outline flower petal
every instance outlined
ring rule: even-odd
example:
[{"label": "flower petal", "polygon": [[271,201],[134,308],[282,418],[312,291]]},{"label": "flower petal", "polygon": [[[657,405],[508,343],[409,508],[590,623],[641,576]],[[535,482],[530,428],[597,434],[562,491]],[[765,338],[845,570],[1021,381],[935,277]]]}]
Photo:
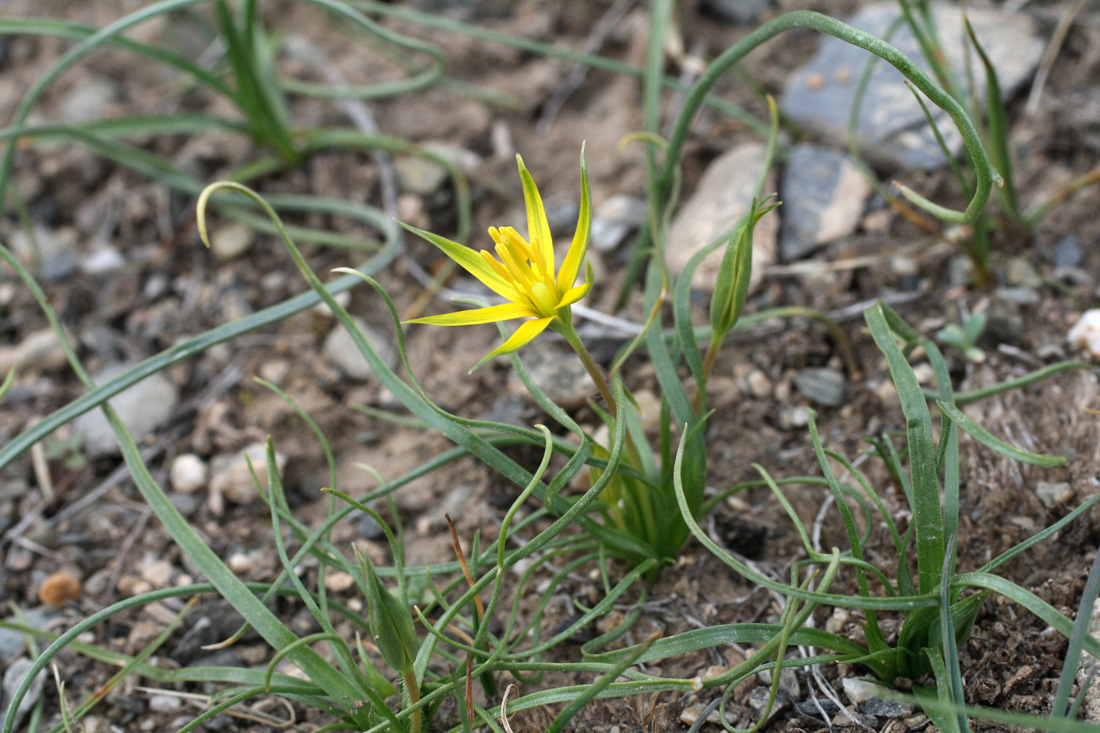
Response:
[{"label": "flower petal", "polygon": [[517,161],[522,182],[528,221],[528,238],[531,242],[532,248],[538,250],[547,273],[554,273],[554,254],[552,238],[545,210],[538,190],[521,157],[517,154]]},{"label": "flower petal", "polygon": [[473,325],[495,322],[525,317],[537,317],[538,315],[525,305],[509,303],[499,305],[418,318],[403,322],[444,326]]},{"label": "flower petal", "polygon": [[582,191],[579,218],[575,234],[557,277],[556,283],[559,289],[564,291],[572,288],[586,254],[590,236],[592,214],[591,207],[591,196],[590,187],[584,155],[584,150],[582,145],[581,158],[581,169]]},{"label": "flower petal", "polygon": [[590,264],[586,263],[586,277],[584,282],[580,285],[573,287],[564,294],[558,307],[565,307],[577,302],[586,296],[592,288],[593,284],[592,272],[592,268]]},{"label": "flower petal", "polygon": [[397,221],[399,225],[436,246],[441,250],[451,259],[492,290],[503,297],[512,300],[516,299],[517,294],[514,288],[485,263],[477,251],[437,235]]},{"label": "flower petal", "polygon": [[553,321],[554,317],[536,319],[527,321],[520,325],[512,335],[505,343],[482,358],[470,371],[471,373],[488,361],[496,356],[515,352],[532,341]]}]

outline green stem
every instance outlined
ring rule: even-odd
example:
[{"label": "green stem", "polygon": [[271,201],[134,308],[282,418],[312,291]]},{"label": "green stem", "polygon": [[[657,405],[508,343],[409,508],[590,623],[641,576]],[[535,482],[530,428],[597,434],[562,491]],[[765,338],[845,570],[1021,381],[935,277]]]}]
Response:
[{"label": "green stem", "polygon": [[[409,707],[415,706],[420,700],[419,689],[413,667],[410,666],[402,675],[405,682],[409,698]],[[420,733],[422,720],[422,709],[418,708],[412,712],[411,718],[412,726],[412,733]]]},{"label": "green stem", "polygon": [[704,358],[702,366],[702,374],[703,378],[701,383],[697,384],[697,391],[694,401],[694,408],[698,412],[703,404],[707,384],[723,340],[724,334],[720,335],[716,333],[712,333]]},{"label": "green stem", "polygon": [[559,318],[552,327],[563,336],[576,353],[595,383],[613,418],[617,420],[617,413],[616,404],[607,381],[602,370],[595,362],[582,341],[571,324]]}]

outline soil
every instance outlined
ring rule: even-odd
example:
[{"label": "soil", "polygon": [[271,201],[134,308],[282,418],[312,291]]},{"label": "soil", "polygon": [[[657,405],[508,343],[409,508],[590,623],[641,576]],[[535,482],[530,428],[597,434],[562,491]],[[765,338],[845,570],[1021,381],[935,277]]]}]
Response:
[{"label": "soil", "polygon": [[[882,357],[862,326],[861,305],[894,294],[900,314],[925,335],[978,309],[991,314],[980,364],[949,352],[957,389],[979,389],[1073,355],[1065,331],[1094,299],[1100,252],[1095,189],[1070,198],[1030,233],[998,227],[993,242],[993,279],[982,289],[952,281],[962,255],[947,231],[925,231],[889,209],[880,209],[854,234],[817,255],[813,271],[769,270],[746,312],[782,305],[810,306],[834,315],[854,347],[859,369],[846,372],[849,399],[838,408],[815,407],[826,446],[855,459],[869,437],[905,427]],[[66,236],[77,259],[108,243],[126,262],[105,275],[76,271],[43,284],[89,369],[147,358],[181,340],[305,290],[279,243],[261,236],[244,257],[219,262],[197,242],[192,200],[71,145],[21,145],[14,180],[35,225]],[[327,513],[328,470],[318,445],[286,402],[253,381],[254,375],[272,379],[316,420],[333,445],[341,490],[357,496],[377,485],[361,462],[392,478],[450,447],[445,439],[355,411],[357,404],[392,409],[392,400],[374,380],[348,380],[322,352],[332,317],[313,309],[182,362],[165,373],[180,392],[179,407],[143,446],[162,486],[177,454],[231,454],[269,435],[286,458],[287,496],[304,524],[314,525]],[[577,189],[577,151],[585,140],[595,208],[616,193],[645,198],[642,146],[616,147],[624,136],[644,126],[638,80],[591,69],[547,125],[539,121],[573,67],[569,62],[389,19],[385,25],[442,46],[454,79],[509,96],[512,107],[490,103],[467,89],[422,91],[368,104],[380,130],[418,142],[443,141],[481,156],[470,176],[474,202],[472,242],[482,242],[484,229],[523,212],[513,153],[521,152],[548,201],[569,201]],[[0,498],[0,601],[26,610],[37,606],[45,579],[62,570],[80,579],[81,595],[61,608],[62,627],[136,592],[184,582],[193,573],[112,457],[85,459],[66,428],[49,443],[63,449],[36,469],[28,452],[5,470]],[[1069,370],[1030,387],[966,407],[993,434],[1033,451],[1068,456],[1065,468],[1039,470],[997,456],[964,436],[959,567],[969,571],[1030,536],[1096,492],[1100,468],[1100,423],[1081,408],[1098,404],[1095,373]],[[754,462],[778,476],[819,474],[802,416],[808,401],[792,384],[799,369],[846,366],[837,345],[820,325],[791,319],[750,329],[729,340],[712,377],[709,481],[714,490],[756,477]],[[1100,29],[1094,12],[1074,24],[1049,76],[1038,113],[1010,106],[1018,186],[1027,203],[1096,167],[1100,158],[1095,111],[1100,99]],[[961,654],[969,702],[1037,714],[1049,709],[1066,643],[1023,609],[991,596]],[[447,410],[472,419],[507,413],[528,426],[541,420],[537,407],[508,391],[509,367],[500,360],[468,377],[467,368],[498,343],[494,327],[445,328],[406,327],[409,358],[428,393]],[[781,608],[692,541],[675,567],[653,583],[629,644],[659,629],[667,636],[701,625],[777,619]],[[461,460],[394,495],[408,535],[409,565],[440,561],[452,552],[440,507],[461,490],[464,500],[452,514],[459,537],[491,540],[516,490],[472,460]],[[59,120],[73,94],[92,83],[109,86],[102,116],[159,111],[181,104],[194,111],[225,111],[208,94],[181,94],[168,71],[107,50],[66,71],[35,111],[35,119]],[[1094,511],[1002,569],[1005,575],[1073,617],[1100,538],[1100,512]],[[750,489],[720,504],[706,526],[715,539],[779,578],[802,555],[798,536],[769,491]],[[247,581],[273,580],[278,569],[269,515],[261,501],[218,503],[202,490],[190,521]],[[308,4],[281,2],[268,7],[269,21],[312,40],[351,83],[372,83],[401,74],[397,66]],[[478,21],[489,29],[580,49],[612,2],[525,0]],[[310,193],[379,202],[379,171],[368,154],[336,150],[255,183],[262,192]],[[66,365],[56,360],[21,371],[0,415],[2,443],[85,392]],[[592,702],[573,720],[573,730],[684,731],[683,709],[704,707],[712,697],[664,695]],[[258,154],[236,136],[163,136],[141,143],[212,182]],[[86,731],[177,729],[190,710],[151,711],[149,691],[128,680],[84,719]],[[23,90],[71,45],[59,39],[0,36],[7,59],[0,76],[0,119],[9,120]],[[689,195],[709,160],[756,133],[707,110],[696,121],[684,158],[684,195]],[[813,34],[796,33],[766,44],[744,62],[747,75],[772,94],[816,46]],[[6,0],[5,15],[53,17],[102,26],[136,8],[130,0]],[[134,654],[164,629],[178,605],[122,613],[85,640],[108,649]],[[749,31],[717,20],[693,3],[680,3],[676,32],[691,53],[710,58]],[[3,344],[14,345],[48,325],[30,294],[6,268],[0,274]],[[430,194],[402,196],[402,216],[437,233],[454,236],[454,190],[446,183]],[[639,64],[644,57],[646,9],[636,2],[599,46],[601,54]],[[70,704],[98,690],[116,669],[68,651],[57,660]],[[562,586],[542,626],[555,629],[600,588],[586,566]],[[659,670],[683,678],[735,663],[752,650],[731,647],[664,660]],[[1043,276],[1038,304],[1021,306],[999,296],[1013,258],[1024,258]],[[411,314],[425,291],[404,258],[378,275],[403,315]],[[598,256],[600,279],[586,305],[610,313],[624,272],[622,251]],[[953,206],[962,203],[950,173],[900,174],[909,185]],[[348,125],[334,102],[295,99],[289,115],[310,125]],[[348,309],[385,334],[391,327],[374,293],[357,287]],[[764,118],[767,108],[748,84],[732,76],[722,83],[722,95]],[[306,255],[317,273],[358,262],[360,254],[310,245]],[[1077,237],[1084,259],[1072,272],[1054,272],[1050,252],[1066,236]],[[788,494],[802,519],[812,525],[827,495],[820,487],[803,487]],[[824,730],[826,721],[786,709],[769,724],[769,730]],[[313,216],[296,222],[363,237],[374,234],[341,217]],[[641,357],[628,366],[627,382],[634,391],[656,388],[652,370]],[[1034,491],[1040,482],[1068,482],[1073,496],[1048,507]],[[248,637],[237,648],[239,664],[264,665],[271,651]],[[543,730],[558,707],[516,715],[514,730]],[[780,0],[775,6],[846,13],[863,4]],[[149,43],[196,42],[151,25],[134,36]],[[313,730],[332,721],[297,708],[288,730]],[[268,730],[253,719],[222,716],[210,730]],[[428,269],[441,263],[426,244],[408,240],[408,256]],[[157,655],[162,666],[183,664],[179,630]],[[357,522],[339,524],[331,540],[339,546],[364,541]],[[869,558],[892,563],[888,535],[876,526]],[[822,547],[844,542],[835,511],[823,523]],[[10,206],[0,221],[0,238],[11,243],[21,226]],[[882,730],[928,729],[919,717],[878,722]],[[732,695],[730,717],[745,711],[754,680]],[[622,341],[596,333],[590,346],[600,359]],[[883,467],[872,460],[862,464],[875,486],[890,485]],[[583,425],[597,426],[599,417],[583,403],[570,411]],[[278,612],[309,629],[305,610],[286,603]],[[639,322],[645,319],[636,298],[619,316]],[[48,684],[46,718],[57,716],[57,693]],[[1057,18],[1031,6],[1048,36]],[[901,498],[887,489],[883,499],[901,519]],[[538,453],[515,449],[511,455],[533,468]],[[579,660],[579,647],[567,643],[552,654]],[[861,670],[826,668],[830,683]],[[896,266],[899,252],[917,265],[917,275]],[[586,683],[561,676],[543,679],[546,685]],[[762,373],[767,390],[749,387],[753,372]],[[218,612],[209,597],[191,614]],[[333,595],[355,606],[354,588]],[[859,618],[853,613],[844,627],[859,635]],[[445,707],[438,728],[458,721]],[[311,72],[288,58],[286,72]],[[668,72],[688,73],[671,57]],[[365,542],[385,562],[382,544]]]}]

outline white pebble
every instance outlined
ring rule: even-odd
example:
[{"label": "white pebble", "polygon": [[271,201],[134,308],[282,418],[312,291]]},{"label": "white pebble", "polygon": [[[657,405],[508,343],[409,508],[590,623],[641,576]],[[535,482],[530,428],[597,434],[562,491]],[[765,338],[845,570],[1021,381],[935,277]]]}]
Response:
[{"label": "white pebble", "polygon": [[868,681],[855,678],[845,678],[842,682],[843,689],[846,695],[853,704],[859,705],[874,697],[878,696],[883,692],[883,687]]},{"label": "white pebble", "polygon": [[1084,312],[1080,318],[1068,333],[1067,338],[1073,348],[1086,348],[1094,358],[1100,358],[1100,309],[1092,309]]},{"label": "white pebble", "polygon": [[206,484],[208,472],[205,462],[198,456],[194,454],[181,454],[174,459],[170,471],[170,479],[173,489],[178,492],[186,494],[193,494]]},{"label": "white pebble", "polygon": [[154,712],[163,713],[175,712],[181,707],[182,701],[176,696],[156,694],[150,697],[149,702],[149,709]]}]

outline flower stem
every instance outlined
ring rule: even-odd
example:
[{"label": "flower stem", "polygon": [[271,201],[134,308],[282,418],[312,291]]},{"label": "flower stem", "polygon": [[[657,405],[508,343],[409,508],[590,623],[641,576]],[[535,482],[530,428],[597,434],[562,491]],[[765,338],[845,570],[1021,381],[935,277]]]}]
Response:
[{"label": "flower stem", "polygon": [[697,385],[697,389],[693,404],[694,409],[698,412],[704,400],[706,388],[706,383],[708,382],[719,351],[721,347],[722,337],[715,334],[712,336],[707,348],[702,366],[702,374],[703,378],[702,383]]},{"label": "flower stem", "polygon": [[566,340],[576,353],[584,366],[591,376],[608,408],[612,418],[617,420],[617,408],[609,386],[601,368],[596,364],[572,325],[573,324],[556,319],[560,324],[555,323],[555,328]]},{"label": "flower stem", "polygon": [[[402,674],[405,683],[409,698],[409,705],[412,706],[419,702],[420,698],[419,689],[414,671],[411,667]],[[412,727],[412,733],[420,733],[422,720],[422,710],[418,709],[413,712],[411,717]]]}]

